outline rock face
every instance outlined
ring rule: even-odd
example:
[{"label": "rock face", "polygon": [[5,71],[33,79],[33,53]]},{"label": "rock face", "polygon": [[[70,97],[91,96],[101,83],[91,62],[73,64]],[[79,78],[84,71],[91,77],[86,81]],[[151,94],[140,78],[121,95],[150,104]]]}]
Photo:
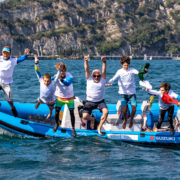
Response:
[{"label": "rock face", "polygon": [[180,9],[179,3],[175,0],[168,1],[164,0],[79,0],[40,0],[36,1],[30,0],[8,0],[0,3],[0,49],[5,45],[9,45],[12,47],[14,56],[22,54],[25,47],[29,47],[30,48],[39,55],[46,56],[75,57],[79,57],[86,54],[97,55],[139,55],[147,54],[152,55],[164,55],[172,53],[178,53],[180,49],[180,44],[178,44],[180,39],[179,30],[180,32],[180,17],[178,16]]}]

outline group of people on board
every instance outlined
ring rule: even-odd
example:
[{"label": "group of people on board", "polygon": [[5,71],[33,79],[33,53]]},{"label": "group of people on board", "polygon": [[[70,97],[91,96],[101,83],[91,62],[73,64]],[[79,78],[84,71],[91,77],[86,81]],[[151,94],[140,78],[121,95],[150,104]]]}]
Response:
[{"label": "group of people on board", "polygon": [[[133,128],[133,119],[135,115],[137,103],[136,98],[136,94],[135,75],[138,75],[140,80],[143,81],[144,80],[143,75],[148,72],[149,63],[142,67],[140,71],[130,67],[130,58],[126,56],[121,56],[120,63],[122,68],[118,70],[112,78],[107,82],[106,79],[106,57],[104,56],[101,57],[102,63],[102,71],[96,69],[91,72],[88,64],[89,56],[84,56],[84,65],[86,81],[86,100],[83,109],[83,113],[82,118],[91,122],[90,127],[92,129],[94,129],[96,119],[92,114],[93,109],[99,109],[102,113],[101,119],[99,124],[97,128],[99,134],[102,135],[101,129],[108,116],[108,109],[104,99],[105,91],[105,86],[110,86],[116,80],[118,80],[119,91],[123,117],[124,119],[122,124],[122,128],[126,129],[126,125],[128,120],[127,112],[128,114],[128,104],[131,103],[131,112],[129,122],[129,128]],[[35,71],[37,75],[40,85],[40,96],[37,100],[35,107],[37,109],[41,103],[47,104],[49,108],[49,112],[47,119],[51,117],[53,109],[55,108],[55,125],[52,131],[56,132],[60,124],[59,118],[59,114],[62,107],[66,104],[70,112],[71,123],[72,127],[72,135],[76,137],[75,126],[74,103],[73,76],[68,72],[65,64],[61,62],[56,64],[55,66],[57,73],[53,78],[48,72],[42,76],[39,69],[39,61],[37,55],[34,55],[35,63]],[[11,85],[13,81],[13,72],[16,65],[26,59],[30,52],[29,48],[24,50],[24,55],[18,58],[11,58],[11,49],[8,45],[2,48],[2,56],[0,56],[0,90],[3,90],[5,96],[11,108],[13,114],[16,118],[19,115],[13,103]],[[174,132],[173,119],[174,108],[174,104],[180,105],[180,102],[173,99],[180,99],[180,96],[173,92],[170,88],[170,84],[166,82],[162,82],[160,86],[160,91],[158,91],[147,88],[148,93],[155,95],[159,97],[159,101],[160,111],[159,120],[157,124],[157,128],[160,128],[165,116],[165,113],[168,112],[168,119],[170,126],[170,132],[173,136]]]}]

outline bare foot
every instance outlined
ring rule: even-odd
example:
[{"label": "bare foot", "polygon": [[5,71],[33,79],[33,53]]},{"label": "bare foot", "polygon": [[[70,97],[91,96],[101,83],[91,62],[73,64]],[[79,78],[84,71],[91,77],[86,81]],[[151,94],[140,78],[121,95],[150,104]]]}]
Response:
[{"label": "bare foot", "polygon": [[101,132],[101,128],[100,130],[98,126],[98,134],[102,135],[100,136],[105,135]]},{"label": "bare foot", "polygon": [[90,128],[93,130],[95,125],[95,117],[94,120],[91,120]]},{"label": "bare foot", "polygon": [[124,120],[122,126],[124,130],[126,127],[127,120]]},{"label": "bare foot", "polygon": [[133,124],[133,121],[131,119],[129,123],[129,128],[132,128]]},{"label": "bare foot", "polygon": [[59,123],[55,123],[55,125],[53,129],[53,132],[56,132],[59,126]]},{"label": "bare foot", "polygon": [[97,129],[99,134],[102,135],[100,127],[98,125],[98,129]]}]

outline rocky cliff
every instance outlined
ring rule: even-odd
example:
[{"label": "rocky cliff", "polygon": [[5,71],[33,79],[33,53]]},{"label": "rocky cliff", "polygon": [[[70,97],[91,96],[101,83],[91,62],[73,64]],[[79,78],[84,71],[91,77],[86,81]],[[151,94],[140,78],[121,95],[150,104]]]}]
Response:
[{"label": "rocky cliff", "polygon": [[58,55],[61,57],[78,57],[85,54],[96,55],[120,55],[124,54],[129,55],[140,55],[144,54],[157,55],[164,55],[174,53],[178,53],[180,49],[180,2],[177,0],[96,0],[39,0],[35,1],[31,0],[7,0],[4,2],[0,3],[0,48],[5,45],[10,45],[13,50],[13,54],[20,55],[26,46],[32,49],[39,54],[37,55],[52,56]]}]

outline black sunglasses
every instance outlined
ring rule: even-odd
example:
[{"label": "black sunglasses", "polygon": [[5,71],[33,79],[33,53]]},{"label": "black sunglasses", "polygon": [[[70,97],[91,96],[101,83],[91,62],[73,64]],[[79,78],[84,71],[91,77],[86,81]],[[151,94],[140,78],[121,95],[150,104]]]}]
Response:
[{"label": "black sunglasses", "polygon": [[99,78],[102,76],[100,75],[93,75],[94,79],[95,77]]}]

